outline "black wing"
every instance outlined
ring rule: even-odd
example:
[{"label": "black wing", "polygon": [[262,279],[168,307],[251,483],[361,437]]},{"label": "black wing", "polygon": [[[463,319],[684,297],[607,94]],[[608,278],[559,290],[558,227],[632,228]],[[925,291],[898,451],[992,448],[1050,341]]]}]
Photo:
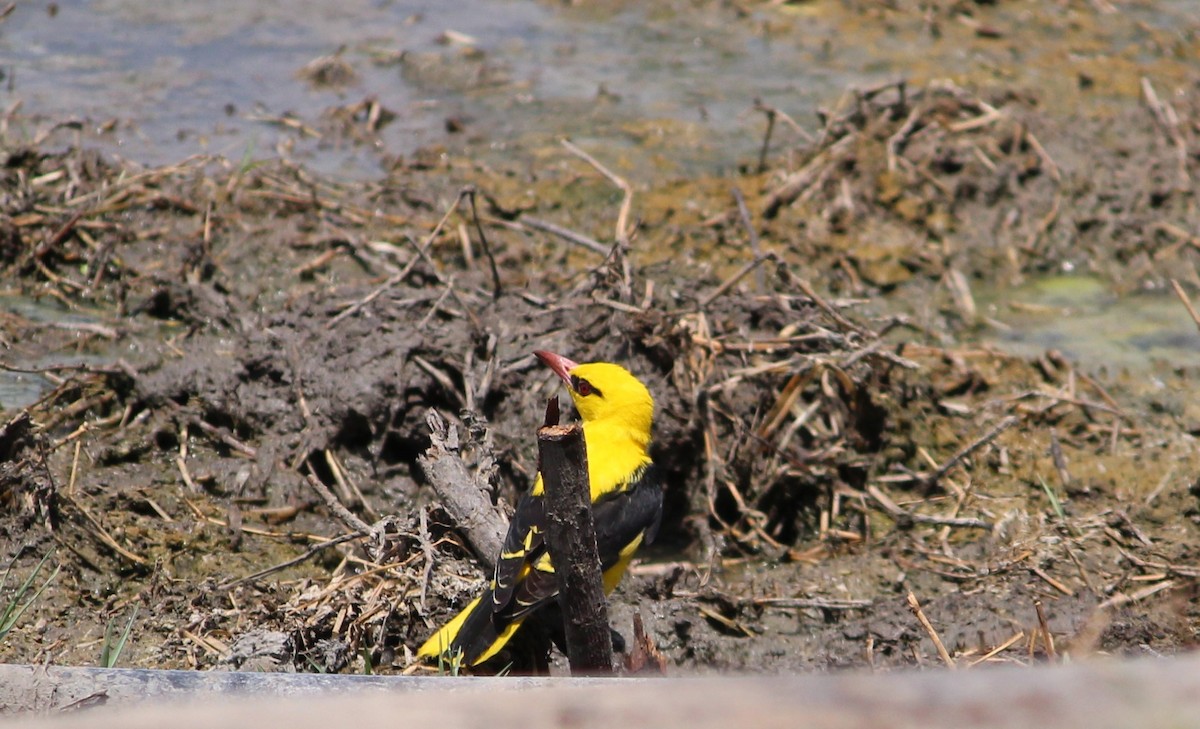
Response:
[{"label": "black wing", "polygon": [[[526,495],[519,504],[502,553],[497,565],[496,585],[493,589],[493,609],[497,616],[514,619],[532,611],[558,596],[557,578],[551,569],[544,541],[545,514],[542,498]],[[592,505],[601,568],[606,571],[618,563],[623,550],[641,535],[645,544],[653,542],[661,521],[663,494],[655,466],[648,464],[635,472],[625,488],[605,494]],[[525,577],[519,580],[521,568],[526,564],[532,565]],[[518,514],[523,522],[518,530]],[[501,582],[502,572],[506,582]]]},{"label": "black wing", "polygon": [[619,558],[619,552],[642,534],[646,545],[655,539],[661,522],[663,495],[656,467],[650,463],[636,471],[625,489],[604,495],[593,504],[593,515],[596,527],[597,545],[602,567],[606,570],[615,565]]},{"label": "black wing", "polygon": [[536,562],[546,551],[544,539],[546,521],[543,498],[528,492],[519,499],[495,568],[492,592],[493,608],[496,613],[502,611],[511,601],[524,565]]}]

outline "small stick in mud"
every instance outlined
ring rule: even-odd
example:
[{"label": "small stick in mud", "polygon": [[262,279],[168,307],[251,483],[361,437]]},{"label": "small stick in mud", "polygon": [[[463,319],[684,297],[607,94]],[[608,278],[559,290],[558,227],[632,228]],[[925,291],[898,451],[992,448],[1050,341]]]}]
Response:
[{"label": "small stick in mud", "polygon": [[1172,286],[1175,292],[1185,307],[1189,315],[1200,330],[1200,313],[1195,309],[1185,291],[1176,279],[1171,279]]},{"label": "small stick in mud", "polygon": [[412,271],[418,262],[426,258],[428,250],[462,200],[464,192],[460,191],[458,195],[421,246],[417,247],[417,254],[401,270],[394,274],[362,298],[352,303],[326,323],[325,328],[330,330],[343,320],[353,315],[365,306],[369,304],[385,292],[405,279]]},{"label": "small stick in mud", "polygon": [[427,610],[426,604],[428,589],[430,584],[435,563],[434,549],[428,526],[427,508],[420,508],[419,513],[419,519],[418,540],[424,557],[425,563],[422,574],[421,588],[419,595],[419,605],[422,612]]},{"label": "small stick in mud", "polygon": [[33,253],[33,257],[38,260],[42,259],[51,251],[68,238],[74,230],[77,224],[85,213],[81,211],[75,213],[60,226],[41,244],[36,247]]},{"label": "small stick in mud", "polygon": [[562,608],[567,651],[573,675],[612,674],[613,648],[591,507],[587,462],[582,430],[577,424],[565,425],[544,425],[538,432],[539,461],[545,489],[546,537],[559,589],[559,603]]},{"label": "small stick in mud", "polygon": [[778,263],[778,256],[772,252],[761,255],[756,255],[752,261],[746,264],[720,285],[700,302],[700,308],[705,308],[715,300],[725,294],[743,278],[751,272],[759,269],[762,263],[768,260]]},{"label": "small stick in mud", "polygon": [[1050,631],[1041,600],[1035,600],[1034,604],[1039,624],[1040,635],[1048,657],[1052,661],[1056,659],[1056,652],[1053,637]]},{"label": "small stick in mud", "polygon": [[[747,232],[750,249],[756,260],[762,256],[759,237],[743,194],[739,187],[733,186],[732,193],[737,204],[740,219]],[[765,282],[763,273],[761,269],[755,269],[755,290],[760,293],[765,290]]]},{"label": "small stick in mud", "polygon": [[291,559],[260,570],[245,576],[227,581],[216,586],[218,590],[226,590],[244,583],[251,582],[303,563],[313,556],[326,549],[357,539],[364,538],[367,534],[355,531],[314,545],[310,547],[301,554]]},{"label": "small stick in mud", "polygon": [[978,658],[968,663],[968,667],[973,667],[980,664],[985,663],[1009,648],[1025,637],[1025,632],[1019,629],[1018,632],[1002,643],[988,651]]},{"label": "small stick in mud", "polygon": [[781,109],[767,105],[760,97],[754,100],[754,110],[773,114],[777,121],[781,121],[806,142],[814,142],[815,138],[799,124],[796,120]]},{"label": "small stick in mud", "polygon": [[354,531],[364,535],[370,533],[371,527],[347,508],[320,479],[314,475],[311,464],[309,465],[310,470],[304,475],[308,483],[321,497],[332,512],[347,526]]},{"label": "small stick in mud", "polygon": [[1184,189],[1188,188],[1191,182],[1187,164],[1188,154],[1188,146],[1180,130],[1179,115],[1171,105],[1160,100],[1152,84],[1148,78],[1143,76],[1141,80],[1141,86],[1146,103],[1156,121],[1175,148],[1177,154],[1179,186]]},{"label": "small stick in mud", "polygon": [[989,530],[993,529],[995,525],[988,521],[970,517],[949,517],[929,515],[907,511],[898,505],[880,489],[877,485],[872,483],[867,486],[866,491],[869,496],[884,509],[900,528],[909,528],[914,524],[920,523],[940,526],[974,528]]},{"label": "small stick in mud", "polygon": [[998,424],[982,436],[961,449],[924,480],[925,488],[931,488],[960,462],[976,451],[992,441],[1007,429],[1019,422],[1019,417],[1011,415],[1001,420]]},{"label": "small stick in mud", "polygon": [[764,105],[759,99],[755,99],[755,109],[764,113],[766,117],[767,123],[759,155],[757,171],[761,173],[767,170],[767,157],[769,153],[771,137],[774,129],[778,112],[772,107]]},{"label": "small stick in mud", "polygon": [[621,267],[621,288],[622,298],[628,299],[632,297],[632,269],[628,256],[630,241],[628,220],[631,212],[633,196],[633,188],[626,180],[614,173],[585,151],[573,144],[567,139],[562,139],[562,144],[571,152],[585,161],[598,171],[623,192],[623,198],[619,210],[614,232],[615,244],[610,254]]},{"label": "small stick in mud", "polygon": [[624,667],[626,672],[630,674],[644,673],[649,674],[656,673],[665,676],[667,664],[667,658],[658,648],[653,638],[646,632],[640,611],[633,614],[633,625],[634,639],[632,647],[625,657]]},{"label": "small stick in mud", "polygon": [[1038,577],[1063,594],[1068,597],[1074,597],[1074,592],[1061,581],[1048,574],[1048,573],[1035,565],[1029,567],[1031,573]]},{"label": "small stick in mud", "polygon": [[632,186],[625,180],[611,171],[591,155],[577,146],[567,139],[562,139],[563,146],[589,164],[608,179],[624,193],[615,229],[615,240],[623,247],[628,246],[628,228],[627,224],[631,209],[633,194]]},{"label": "small stick in mud", "polygon": [[[172,412],[184,419],[184,426],[194,426],[203,431],[208,435],[236,451],[254,459],[257,455],[257,449],[237,439],[223,427],[214,425],[197,416],[190,415],[184,407],[173,401],[168,401],[166,404]],[[186,458],[186,450],[180,453]],[[183,442],[180,447],[183,449]]]},{"label": "small stick in mud", "polygon": [[493,299],[499,299],[502,292],[501,281],[496,261],[480,221],[476,203],[476,187],[466,185],[460,193],[460,200],[464,195],[469,203],[474,224],[486,257],[489,263],[493,286]]},{"label": "small stick in mud", "polygon": [[[791,280],[801,291],[807,297],[841,327],[842,331],[854,332],[864,337],[871,335],[866,329],[847,319],[831,305],[820,296],[816,292],[808,281],[800,277],[790,276]],[[786,267],[780,270],[787,271]]]},{"label": "small stick in mud", "polygon": [[841,599],[833,598],[811,598],[765,597],[763,598],[753,598],[749,603],[755,606],[766,606],[787,609],[815,609],[825,611],[843,611],[867,609],[875,605],[872,600]]},{"label": "small stick in mud", "polygon": [[819,153],[802,168],[786,177],[780,185],[767,196],[762,212],[763,218],[774,219],[781,209],[800,199],[804,194],[826,176],[837,160],[848,154],[858,135],[848,134]]},{"label": "small stick in mud", "polygon": [[64,514],[73,511],[82,516],[85,521],[85,529],[90,526],[93,536],[110,550],[138,568],[146,568],[153,564],[150,560],[122,546],[117,540],[89,510],[79,501],[64,495],[62,499],[64,503]]},{"label": "small stick in mud", "polygon": [[1050,453],[1062,487],[1067,489],[1071,484],[1071,478],[1063,450],[1055,428],[1051,427],[1049,430],[1050,438]]},{"label": "small stick in mud", "polygon": [[1141,601],[1162,591],[1174,589],[1178,583],[1176,579],[1168,579],[1146,587],[1132,593],[1117,591],[1110,597],[1097,605],[1097,611],[1108,610],[1127,606]]},{"label": "small stick in mud", "polygon": [[610,248],[587,236],[545,220],[527,215],[522,215],[516,224],[525,228],[530,228],[552,234],[575,245],[603,256],[608,256]]},{"label": "small stick in mud", "polygon": [[945,647],[936,631],[924,613],[914,593],[910,590],[907,595],[907,602],[909,607],[934,643],[939,655],[944,663],[952,670],[956,668],[956,664]]}]

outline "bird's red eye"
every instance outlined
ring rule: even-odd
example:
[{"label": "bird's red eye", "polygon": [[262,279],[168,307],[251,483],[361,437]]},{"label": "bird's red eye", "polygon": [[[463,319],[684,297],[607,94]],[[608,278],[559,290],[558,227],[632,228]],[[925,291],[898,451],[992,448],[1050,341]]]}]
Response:
[{"label": "bird's red eye", "polygon": [[574,378],[574,389],[580,396],[587,397],[594,393],[594,389],[590,382],[582,378],[576,377]]}]

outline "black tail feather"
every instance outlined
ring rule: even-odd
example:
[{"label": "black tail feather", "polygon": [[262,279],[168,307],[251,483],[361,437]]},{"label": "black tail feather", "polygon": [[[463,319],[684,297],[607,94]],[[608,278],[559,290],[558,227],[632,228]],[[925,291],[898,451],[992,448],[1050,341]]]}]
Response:
[{"label": "black tail feather", "polygon": [[467,665],[472,665],[494,644],[499,634],[496,623],[491,594],[485,594],[464,621],[451,646],[451,656],[461,652],[463,662]]}]

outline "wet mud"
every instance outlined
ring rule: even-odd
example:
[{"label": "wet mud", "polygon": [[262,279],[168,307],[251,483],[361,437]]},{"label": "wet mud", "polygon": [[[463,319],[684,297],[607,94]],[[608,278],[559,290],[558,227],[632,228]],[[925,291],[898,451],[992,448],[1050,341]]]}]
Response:
[{"label": "wet mud", "polygon": [[1048,351],[1021,357],[978,342],[995,323],[973,293],[1054,273],[1086,271],[1115,292],[1200,297],[1194,178],[1200,173],[1195,72],[1185,95],[1128,97],[1110,114],[1064,112],[1026,87],[941,81],[885,83],[832,100],[804,141],[777,141],[733,175],[638,181],[638,163],[611,159],[599,144],[538,149],[539,165],[431,150],[396,161],[370,183],[328,179],[292,162],[201,158],[144,170],[91,150],[10,139],[0,160],[0,262],[7,305],[1,325],[6,400],[0,434],[0,523],[7,574],[0,605],[31,603],[4,634],[6,662],[92,664],[128,623],[122,666],[364,672],[434,671],[411,662],[411,651],[486,580],[417,462],[430,443],[426,417],[434,409],[454,425],[466,460],[501,506],[513,503],[536,469],[534,429],[559,382],[531,356],[534,348],[623,363],[646,382],[658,402],[653,455],[665,477],[666,511],[660,536],[613,596],[613,625],[628,638],[637,613],[674,674],[1072,661],[1100,654],[1179,653],[1197,645],[1200,428],[1195,362],[1161,362],[1134,373]]}]

